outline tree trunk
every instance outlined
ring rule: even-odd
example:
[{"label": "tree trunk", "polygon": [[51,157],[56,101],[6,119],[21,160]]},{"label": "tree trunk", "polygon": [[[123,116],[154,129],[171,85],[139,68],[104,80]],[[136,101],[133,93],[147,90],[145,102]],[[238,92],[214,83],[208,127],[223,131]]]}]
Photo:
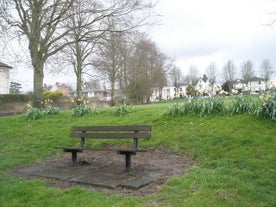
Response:
[{"label": "tree trunk", "polygon": [[115,106],[115,101],[114,97],[115,91],[115,81],[112,81],[111,84],[111,106]]},{"label": "tree trunk", "polygon": [[78,70],[77,75],[77,98],[80,99],[82,98],[82,74],[80,66],[81,67],[80,65],[75,66],[77,67],[77,72]]},{"label": "tree trunk", "polygon": [[33,61],[34,73],[34,92],[33,107],[40,108],[38,109],[43,109],[44,104],[43,103],[43,80],[44,76],[43,69],[44,65],[41,60],[40,60]]}]

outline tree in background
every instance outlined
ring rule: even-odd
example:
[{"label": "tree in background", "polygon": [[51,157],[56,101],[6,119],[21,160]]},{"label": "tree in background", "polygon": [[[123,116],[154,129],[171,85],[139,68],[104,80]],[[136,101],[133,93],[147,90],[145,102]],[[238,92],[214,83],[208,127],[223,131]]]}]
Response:
[{"label": "tree in background", "polygon": [[269,60],[268,59],[264,59],[261,64],[259,71],[259,72],[261,76],[265,81],[266,85],[266,89],[268,88],[267,84],[271,77],[273,73],[272,67],[273,68]]},{"label": "tree in background", "polygon": [[[145,1],[118,0],[86,1],[77,0],[74,4],[72,11],[73,14],[68,23],[69,29],[73,31],[68,36],[74,44],[69,45],[70,52],[68,56],[69,60],[73,66],[77,79],[77,97],[81,99],[82,95],[83,75],[91,75],[90,69],[92,64],[92,56],[111,58],[114,62],[112,67],[103,64],[104,61],[97,61],[103,63],[96,67],[102,69],[97,71],[103,72],[109,80],[111,84],[111,101],[114,106],[114,91],[116,78],[118,70],[118,61],[113,58],[117,55],[120,56],[119,52],[119,48],[115,45],[117,40],[115,36],[119,36],[126,32],[134,29],[146,23],[147,18],[150,16],[150,10],[154,5]],[[103,49],[106,45],[110,49],[110,45],[112,47],[114,56],[111,57],[110,54],[102,54],[107,51]],[[143,11],[143,16],[136,14]],[[100,49],[97,52],[94,48]],[[94,47],[100,45],[100,47]]]},{"label": "tree in background", "polygon": [[[92,1],[86,1],[89,5],[82,7],[75,7],[77,3],[83,2],[85,1],[66,0],[57,0],[53,1],[45,0],[10,0],[0,5],[1,28],[2,32],[11,32],[11,28],[9,31],[6,29],[11,27],[16,34],[23,35],[28,41],[28,46],[34,73],[34,94],[33,107],[43,108],[43,91],[44,65],[48,59],[70,45],[74,44],[76,48],[75,53],[80,45],[75,43],[82,43],[86,36],[84,33],[89,34],[91,27],[88,29],[85,27],[93,25],[92,30],[101,31],[104,24],[101,20],[107,19],[111,16],[115,16],[119,18],[122,23],[122,30],[133,28],[143,24],[147,18],[153,5],[151,2],[147,3],[146,1],[118,0]],[[91,15],[91,11],[95,15],[92,19],[88,18],[80,25],[78,21],[79,14]],[[72,37],[75,31],[83,31],[87,29],[78,39]],[[75,68],[80,69],[81,60],[76,57]],[[69,24],[70,20],[76,20]],[[64,38],[69,36],[73,38]],[[137,15],[139,13],[144,15]]]},{"label": "tree in background", "polygon": [[22,87],[23,86],[19,83],[15,82],[11,82],[10,85],[10,87],[9,91],[10,89],[10,94],[20,94],[20,90]]},{"label": "tree in background", "polygon": [[251,81],[254,76],[254,74],[253,63],[250,60],[243,62],[241,66],[241,74],[244,81],[248,86],[248,82],[249,83],[250,91],[251,89]]},{"label": "tree in background", "polygon": [[135,48],[130,60],[129,69],[129,94],[131,98],[135,99],[137,103],[144,103],[148,101],[152,93],[152,89],[156,87],[160,87],[161,85],[165,86],[166,82],[166,66],[165,68],[166,60],[166,56],[162,53],[159,50],[156,46],[154,42],[147,38],[143,35],[141,35],[136,43]]},{"label": "tree in background", "polygon": [[206,70],[206,72],[207,76],[212,88],[212,91],[214,91],[214,85],[216,82],[216,78],[217,68],[215,63],[213,62],[211,63],[210,63]]},{"label": "tree in background", "polygon": [[188,76],[187,74],[186,79],[189,83],[190,84],[193,86],[195,86],[196,85],[199,78],[198,72],[198,68],[194,65],[190,65],[188,72]]},{"label": "tree in background", "polygon": [[[122,44],[124,44],[124,35],[118,32],[114,32],[113,33],[114,29],[110,29],[110,32],[107,32],[102,39],[102,43],[98,48],[97,56],[93,62],[93,64],[96,70],[103,74],[108,80],[111,86],[111,105],[115,105],[115,85],[118,81],[120,79],[121,71],[123,70],[122,63],[124,57],[121,53],[123,47],[127,47],[128,46]],[[113,27],[115,25],[109,25]]]},{"label": "tree in background", "polygon": [[228,92],[231,92],[233,87],[233,83],[235,78],[236,72],[236,67],[232,61],[230,59],[225,65],[223,68],[223,77],[225,82],[228,86],[229,87],[224,87],[228,89]]},{"label": "tree in background", "polygon": [[34,97],[33,104],[35,107],[42,108],[43,94],[44,65],[48,58],[54,55],[70,43],[64,41],[63,37],[67,35],[68,31],[64,24],[65,20],[68,18],[67,11],[73,6],[73,0],[58,0],[54,1],[42,0],[39,1],[35,0],[10,0],[0,6],[0,12],[1,18],[6,21],[2,22],[2,26],[5,23],[7,27],[2,27],[2,31],[8,28],[5,32],[11,32],[11,28],[16,33],[27,38],[29,51],[34,72]]}]

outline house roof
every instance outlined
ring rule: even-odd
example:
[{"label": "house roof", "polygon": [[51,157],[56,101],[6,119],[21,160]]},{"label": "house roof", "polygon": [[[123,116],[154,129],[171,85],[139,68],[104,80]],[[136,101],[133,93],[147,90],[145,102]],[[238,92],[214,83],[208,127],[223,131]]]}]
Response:
[{"label": "house roof", "polygon": [[264,79],[262,78],[256,77],[256,76],[252,78],[251,81],[264,81]]},{"label": "house roof", "polygon": [[244,83],[246,82],[242,79],[236,79],[235,81],[234,79],[234,84]]},{"label": "house roof", "polygon": [[9,68],[11,69],[12,67],[2,62],[0,62],[0,67]]}]

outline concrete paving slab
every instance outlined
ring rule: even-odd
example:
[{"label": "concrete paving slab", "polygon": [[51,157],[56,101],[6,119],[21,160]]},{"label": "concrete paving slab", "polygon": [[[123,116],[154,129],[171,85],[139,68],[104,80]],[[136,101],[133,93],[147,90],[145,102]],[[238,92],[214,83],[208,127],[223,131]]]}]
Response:
[{"label": "concrete paving slab", "polygon": [[81,171],[76,169],[74,170],[58,169],[54,169],[50,167],[46,166],[37,166],[28,168],[22,169],[21,169],[17,172],[22,173],[36,176],[43,177],[54,178],[63,180],[67,180],[73,177],[79,176],[84,173],[82,172]]},{"label": "concrete paving slab", "polygon": [[20,173],[42,177],[51,178],[67,181],[75,182],[97,186],[105,187],[107,188],[114,189],[121,186],[121,187],[126,188],[137,190],[155,181],[154,177],[142,177],[132,176],[128,174],[122,173],[124,174],[119,174],[103,173],[98,171],[88,170],[84,170],[80,168],[76,167],[72,167],[68,169],[59,167],[53,168],[49,166],[33,166],[35,167],[26,168],[18,170],[19,174]]},{"label": "concrete paving slab", "polygon": [[122,182],[121,186],[124,187],[132,189],[137,190],[155,181],[155,179],[151,177],[144,177],[142,178],[137,178],[125,181]]},{"label": "concrete paving slab", "polygon": [[90,173],[81,176],[70,179],[70,181],[78,182],[87,184],[91,184],[97,186],[105,187],[114,189],[121,185],[122,181],[122,178],[119,176],[109,174],[101,173]]},{"label": "concrete paving slab", "polygon": [[39,172],[43,172],[52,168],[49,166],[35,166],[33,167],[32,167],[20,169],[17,171],[20,173],[33,175],[39,173]]}]

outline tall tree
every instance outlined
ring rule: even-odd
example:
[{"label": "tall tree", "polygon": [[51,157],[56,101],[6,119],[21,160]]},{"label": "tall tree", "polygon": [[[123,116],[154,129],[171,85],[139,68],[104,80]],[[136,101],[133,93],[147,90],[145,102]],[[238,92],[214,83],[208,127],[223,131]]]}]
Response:
[{"label": "tall tree", "polygon": [[122,65],[123,57],[121,53],[121,48],[124,47],[123,42],[124,42],[123,38],[124,38],[122,34],[115,32],[109,31],[111,32],[106,33],[103,38],[103,42],[99,47],[98,55],[97,55],[96,59],[93,64],[94,64],[95,68],[105,76],[108,80],[111,86],[111,105],[115,105],[115,101],[114,97],[115,93],[115,85],[117,81],[118,83],[120,72],[121,70],[122,72]]},{"label": "tall tree", "polygon": [[245,83],[248,84],[249,82],[250,91],[251,89],[251,81],[254,76],[254,74],[253,63],[249,60],[247,61],[243,63],[242,63],[241,67],[241,71],[242,77]]},{"label": "tall tree", "polygon": [[188,72],[188,74],[186,78],[192,86],[195,86],[198,80],[198,68],[194,65],[190,65]]},{"label": "tall tree", "polygon": [[132,97],[135,98],[138,103],[143,103],[149,99],[152,93],[152,89],[156,87],[160,87],[160,85],[165,85],[166,81],[166,70],[165,68],[166,56],[159,51],[154,42],[144,36],[141,36],[136,44],[135,49],[130,61],[131,61],[129,73],[129,88],[130,88],[129,92]]},{"label": "tall tree", "polygon": [[180,68],[174,65],[171,69],[169,73],[170,78],[172,83],[174,84],[172,85],[176,88],[179,88],[179,85],[182,77],[182,73]]},{"label": "tall tree", "polygon": [[[34,69],[34,106],[42,108],[43,91],[44,65],[48,58],[56,54],[67,46],[71,45],[75,43],[76,50],[74,50],[75,54],[83,54],[83,50],[79,48],[90,32],[95,35],[94,31],[103,32],[106,30],[103,26],[107,18],[116,16],[122,22],[120,30],[131,29],[143,24],[145,19],[149,16],[150,10],[153,6],[152,2],[125,0],[86,1],[64,0],[10,0],[5,4],[1,4],[0,12],[1,18],[9,25],[14,26],[15,30],[27,37],[32,65]],[[93,18],[86,18],[80,25],[78,21],[80,13],[87,16],[94,14]],[[75,69],[79,70],[82,66],[80,55],[75,62]],[[83,7],[77,7],[79,2],[88,6]],[[68,19],[73,20],[72,24],[68,23]],[[145,16],[138,16],[139,12]],[[81,35],[76,39],[76,35]],[[64,38],[69,36],[73,38]],[[81,29],[82,33],[78,33]],[[89,29],[86,28],[90,25]],[[130,19],[133,21],[128,21]]]},{"label": "tall tree", "polygon": [[0,11],[1,18],[10,26],[15,29],[15,32],[22,34],[27,38],[29,51],[34,72],[33,83],[34,81],[34,97],[33,104],[35,107],[42,108],[43,94],[44,65],[48,58],[63,49],[68,43],[63,40],[63,37],[67,35],[68,31],[65,27],[64,23],[68,16],[67,11],[73,6],[73,0],[57,0],[53,1],[45,0],[11,0],[6,2],[6,4],[1,4]]},{"label": "tall tree", "polygon": [[212,92],[214,89],[214,85],[216,82],[216,78],[217,68],[215,63],[213,62],[211,63],[210,63],[206,70],[206,72],[207,76],[212,88]]},{"label": "tall tree", "polygon": [[272,67],[273,68],[269,60],[268,59],[264,59],[261,64],[259,72],[261,76],[265,81],[266,85],[266,89],[267,88],[267,84],[271,77],[273,73]]},{"label": "tall tree", "polygon": [[234,61],[229,60],[225,65],[223,68],[223,76],[224,80],[228,85],[229,92],[231,92],[233,87],[233,83],[235,78],[236,72],[236,67],[234,63],[232,62]]}]

